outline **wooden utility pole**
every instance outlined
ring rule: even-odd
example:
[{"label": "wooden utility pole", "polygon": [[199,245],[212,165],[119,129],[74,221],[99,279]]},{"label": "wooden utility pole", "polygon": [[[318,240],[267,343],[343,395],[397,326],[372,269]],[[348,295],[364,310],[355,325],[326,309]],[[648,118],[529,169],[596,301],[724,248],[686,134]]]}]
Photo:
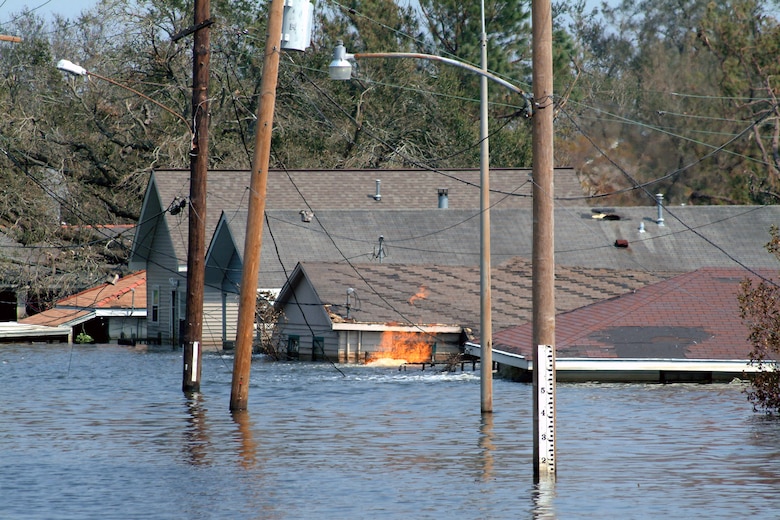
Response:
[{"label": "wooden utility pole", "polygon": [[[193,124],[193,139],[191,153],[191,162],[187,267],[187,288],[183,362],[183,381],[182,388],[184,392],[199,392],[201,379],[203,302],[205,279],[205,235],[208,161],[208,127],[209,117],[208,97],[210,50],[210,31],[209,27],[210,7],[210,0],[195,0],[194,25],[192,108]],[[172,316],[172,323],[177,324],[178,320],[176,316]]]},{"label": "wooden utility pole", "polygon": [[22,40],[22,38],[16,36],[4,35],[0,35],[0,41],[6,41],[16,43],[20,43]]},{"label": "wooden utility pole", "polygon": [[[534,475],[536,479],[554,478],[556,469],[555,460],[555,337],[554,264],[554,200],[553,113],[552,21],[550,0],[532,0],[533,57],[532,62],[533,101],[535,108],[532,120],[533,186],[532,316],[534,351],[533,367],[534,407]],[[539,379],[541,375],[551,379],[552,386]]]},{"label": "wooden utility pole", "polygon": [[281,45],[281,35],[283,18],[284,0],[272,0],[269,13],[268,30],[261,84],[261,96],[259,101],[256,125],[256,137],[252,168],[242,275],[239,300],[239,311],[230,404],[230,411],[247,410],[254,332],[255,315],[260,258],[261,254],[264,216],[273,122]]}]

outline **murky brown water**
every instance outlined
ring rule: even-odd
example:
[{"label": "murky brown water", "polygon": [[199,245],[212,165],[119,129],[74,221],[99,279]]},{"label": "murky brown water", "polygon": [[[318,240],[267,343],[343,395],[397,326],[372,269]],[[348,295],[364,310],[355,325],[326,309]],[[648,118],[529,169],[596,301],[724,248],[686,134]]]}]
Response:
[{"label": "murky brown water", "polygon": [[558,385],[558,479],[554,486],[538,489],[532,482],[531,387],[497,380],[494,386],[494,414],[484,419],[479,412],[479,373],[449,374],[339,365],[343,375],[328,364],[253,363],[249,413],[234,418],[228,413],[232,359],[208,354],[204,359],[202,394],[190,400],[181,393],[181,354],[167,350],[140,352],[117,346],[77,347],[56,346],[0,346],[0,518],[50,519],[215,518],[316,518],[320,519],[403,518],[507,519],[512,518],[777,518],[780,507],[780,422],[753,413],[739,385]]}]

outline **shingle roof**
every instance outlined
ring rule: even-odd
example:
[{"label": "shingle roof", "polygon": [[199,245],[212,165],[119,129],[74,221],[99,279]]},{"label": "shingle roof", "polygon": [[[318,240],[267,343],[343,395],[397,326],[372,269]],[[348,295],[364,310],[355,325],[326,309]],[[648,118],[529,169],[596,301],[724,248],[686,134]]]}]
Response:
[{"label": "shingle roof", "polygon": [[[459,325],[470,329],[478,336],[480,319],[480,275],[478,267],[425,265],[367,264],[354,265],[304,262],[300,265],[314,286],[320,302],[298,302],[304,305],[321,303],[329,306],[330,312],[346,318],[346,289],[351,288],[356,290],[359,302],[350,309],[350,317],[360,322],[375,323],[398,323]],[[671,276],[638,271],[560,267],[557,275],[559,290],[557,304],[560,309],[572,309],[631,291]],[[516,258],[492,269],[493,330],[500,330],[531,319],[531,264],[524,259]]]},{"label": "shingle roof", "polygon": [[[703,268],[696,271],[684,274],[640,288],[623,295],[557,315],[555,328],[556,356],[562,358],[584,358],[593,359],[616,358],[744,360],[749,358],[748,330],[742,322],[737,297],[741,281],[757,277],[741,269]],[[523,355],[532,359],[532,327],[529,323],[493,334],[494,348]],[[777,278],[777,270],[757,271],[763,277],[768,279]]]},{"label": "shingle roof", "polygon": [[79,320],[93,313],[98,309],[137,309],[146,307],[146,271],[140,271],[118,279],[115,284],[105,283],[98,286],[59,300],[54,308],[45,311],[19,320],[19,323],[52,326],[56,326]]},{"label": "shingle roof", "polygon": [[[769,238],[768,229],[773,223],[780,223],[780,206],[698,206],[675,208],[674,212],[691,230],[667,214],[667,224],[661,228],[646,216],[656,214],[653,207],[620,208],[621,220],[593,220],[590,208],[574,207],[556,209],[555,256],[556,266],[643,270],[653,272],[687,272],[703,267],[732,267],[769,268],[780,265],[763,247]],[[297,210],[268,210],[260,266],[260,286],[279,288],[298,261],[327,261],[377,262],[380,234],[384,239],[384,264],[458,266],[478,266],[480,261],[480,222],[478,210],[318,210],[310,222],[303,222]],[[495,266],[517,256],[531,258],[533,215],[530,209],[493,209],[491,213],[491,261]],[[246,210],[232,213],[230,228],[242,255],[246,224]],[[627,240],[628,248],[614,247],[617,239]],[[638,233],[639,223],[645,223],[645,233]]]},{"label": "shingle roof", "polygon": [[62,307],[117,309],[127,309],[145,307],[146,303],[146,271],[139,271],[119,278],[113,283],[105,283],[57,301],[56,305]]},{"label": "shingle roof", "polygon": [[[295,210],[312,209],[316,212],[333,209],[345,210],[434,209],[438,208],[438,188],[447,187],[450,194],[448,200],[450,209],[479,208],[479,171],[475,169],[432,171],[425,170],[269,170],[265,210]],[[230,213],[239,209],[247,210],[250,171],[215,170],[208,172],[206,212],[206,236],[208,241],[214,231],[222,211]],[[531,208],[529,169],[493,169],[491,173],[491,203],[497,208]],[[175,198],[186,199],[189,195],[189,170],[160,170],[152,173],[163,205],[166,209]],[[188,235],[187,212],[183,211],[177,215],[166,214],[177,258],[185,261]],[[558,168],[555,176],[557,197],[581,197],[583,193],[575,172],[572,168]],[[374,200],[377,179],[381,180],[381,201]]]},{"label": "shingle roof", "polygon": [[[615,212],[620,216],[620,220],[596,220],[590,208],[557,208],[555,214],[555,255],[557,264],[600,267],[644,269],[651,270],[692,271],[702,267],[737,267],[741,264],[753,268],[765,268],[780,267],[776,259],[765,251],[764,245],[769,241],[769,227],[780,224],[780,206],[686,206],[668,207],[664,209],[665,226],[661,227],[655,223],[656,208],[651,206],[618,208]],[[615,248],[615,241],[621,239],[627,241],[628,248]],[[518,254],[525,256],[531,253],[523,248]],[[638,231],[643,224],[645,233]]]},{"label": "shingle roof", "polygon": [[[433,171],[418,169],[384,170],[272,170],[268,171],[266,209],[307,209],[307,204],[315,210],[328,209],[433,209],[438,207],[438,189],[447,187],[449,207],[453,209],[476,208],[480,207],[480,171],[476,169],[465,169]],[[496,168],[490,170],[491,206],[504,208],[531,207],[531,168]],[[245,208],[251,172],[244,170],[213,170],[208,173],[208,195],[214,199],[207,201],[207,209],[213,204],[213,208],[230,207],[243,202]],[[555,194],[562,204],[577,204],[584,194],[574,168],[555,168]],[[154,173],[163,193],[185,197],[189,195],[189,170],[159,170]],[[376,180],[380,181],[381,200],[375,200]]]}]

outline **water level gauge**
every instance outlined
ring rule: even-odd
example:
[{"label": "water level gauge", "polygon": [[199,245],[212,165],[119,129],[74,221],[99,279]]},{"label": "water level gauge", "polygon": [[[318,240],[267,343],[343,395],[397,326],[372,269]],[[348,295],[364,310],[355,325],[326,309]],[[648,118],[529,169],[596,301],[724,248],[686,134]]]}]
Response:
[{"label": "water level gauge", "polygon": [[534,368],[538,372],[534,375],[536,391],[536,430],[535,447],[537,476],[554,476],[556,471],[555,460],[555,368],[554,349],[552,345],[537,345],[536,362]]}]

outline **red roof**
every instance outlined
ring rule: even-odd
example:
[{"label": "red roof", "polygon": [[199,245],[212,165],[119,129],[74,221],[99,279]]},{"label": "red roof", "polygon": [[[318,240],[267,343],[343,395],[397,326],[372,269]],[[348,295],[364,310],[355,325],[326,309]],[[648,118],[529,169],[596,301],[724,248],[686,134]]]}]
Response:
[{"label": "red roof", "polygon": [[[742,322],[737,298],[742,280],[758,277],[743,269],[704,268],[638,289],[630,293],[557,315],[555,328],[556,356],[562,358],[579,358],[594,359],[617,358],[748,360],[751,347],[748,338],[749,331]],[[532,357],[532,324],[526,324],[494,334],[493,341],[494,348]],[[777,272],[764,270],[757,273],[768,279],[776,278]]]},{"label": "red roof", "polygon": [[106,283],[62,299],[55,303],[57,307],[96,308],[109,309],[127,309],[145,307],[146,303],[146,271],[139,271],[124,277],[120,278],[114,283]]},{"label": "red roof", "polygon": [[98,309],[138,309],[146,307],[146,271],[140,271],[119,279],[114,283],[105,283],[98,286],[59,300],[54,308],[20,320],[19,323],[52,326],[58,326],[86,316]]}]

